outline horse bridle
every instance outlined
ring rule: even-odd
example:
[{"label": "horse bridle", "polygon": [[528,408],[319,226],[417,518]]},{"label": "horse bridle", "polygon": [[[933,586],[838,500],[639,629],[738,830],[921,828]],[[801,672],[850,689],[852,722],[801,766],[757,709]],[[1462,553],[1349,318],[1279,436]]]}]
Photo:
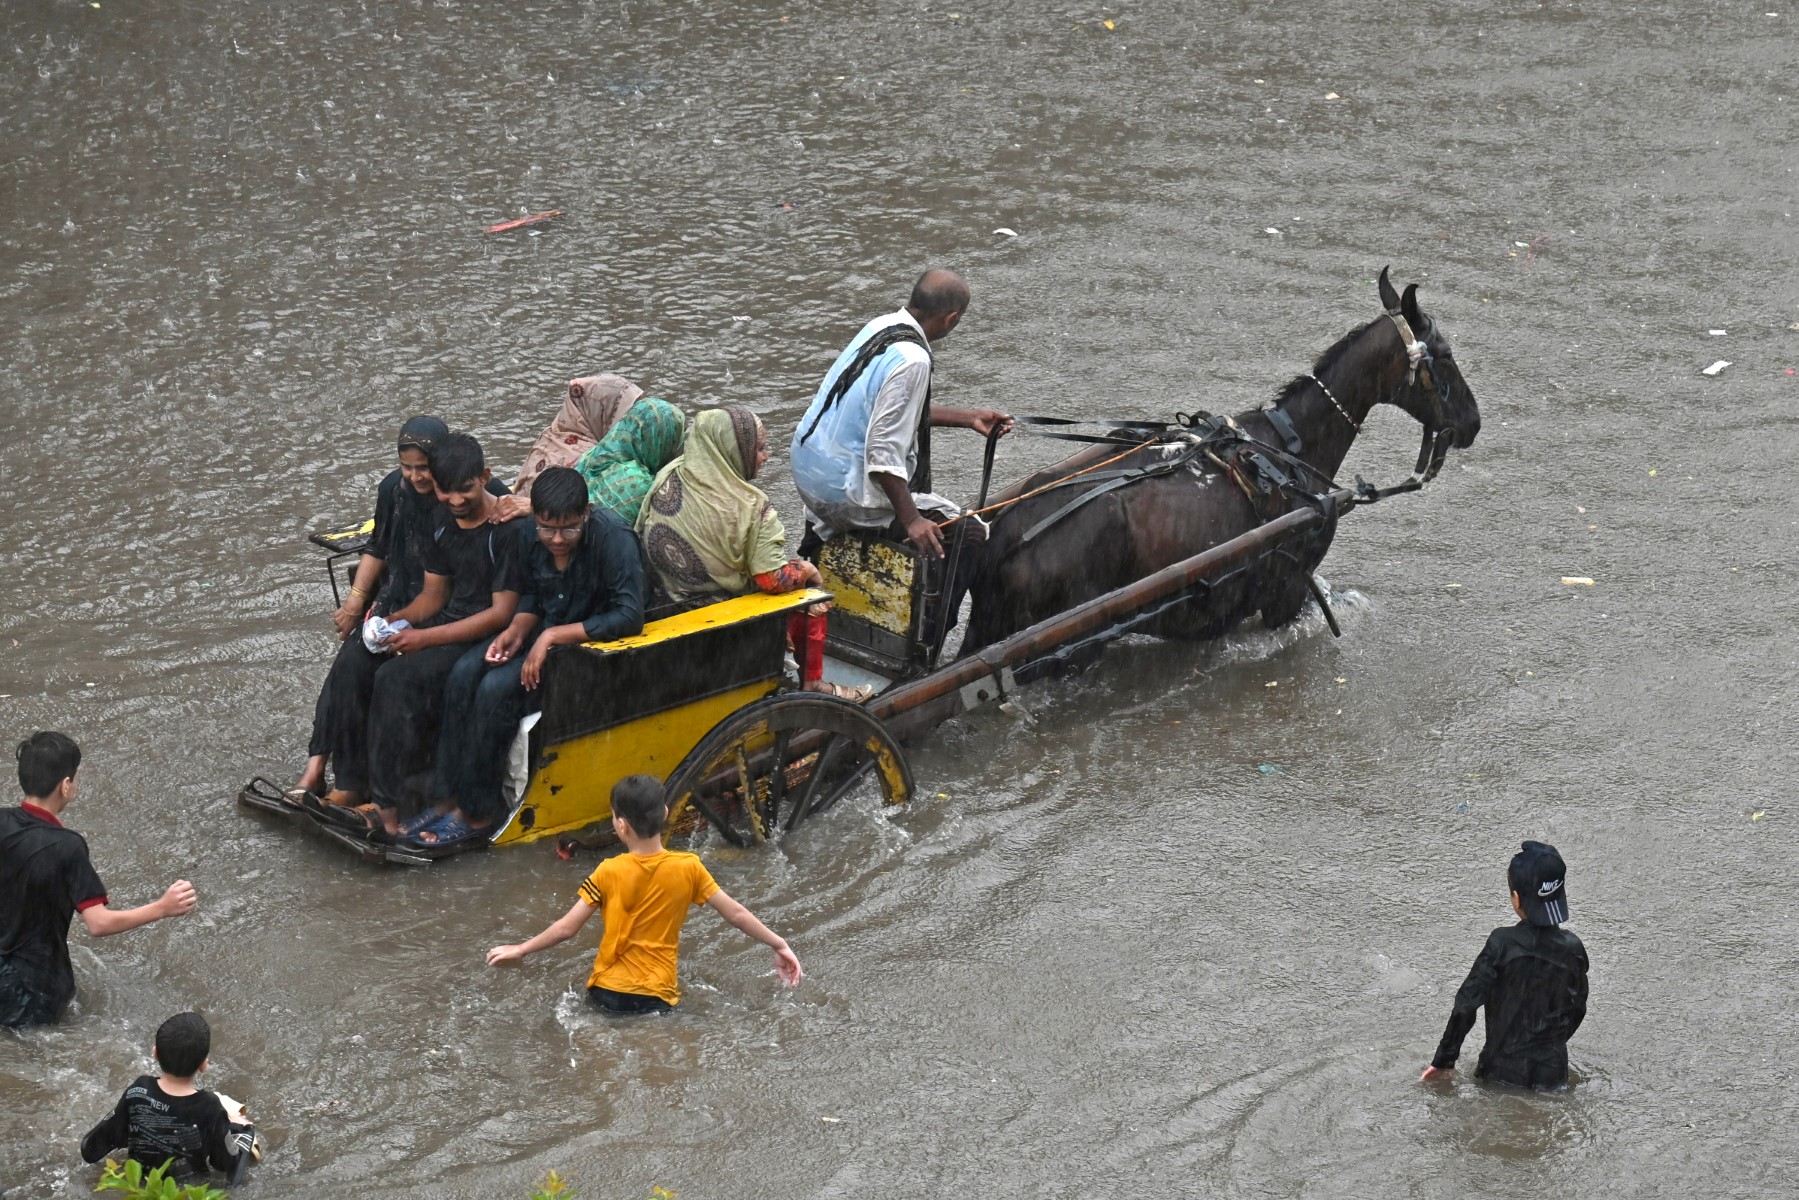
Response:
[{"label": "horse bridle", "polygon": [[1435,360],[1426,340],[1434,334],[1434,320],[1424,317],[1424,338],[1417,337],[1402,312],[1396,308],[1386,308],[1385,313],[1394,324],[1407,356],[1406,386],[1423,391],[1428,399],[1430,419],[1423,421],[1422,441],[1413,476],[1418,486],[1433,480],[1446,459],[1453,435],[1446,409],[1448,384],[1434,368]]}]

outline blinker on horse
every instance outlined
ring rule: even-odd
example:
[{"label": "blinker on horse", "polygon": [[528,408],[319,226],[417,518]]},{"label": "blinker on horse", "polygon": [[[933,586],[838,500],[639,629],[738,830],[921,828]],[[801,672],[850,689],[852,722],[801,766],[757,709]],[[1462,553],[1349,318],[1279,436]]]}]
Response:
[{"label": "blinker on horse", "polygon": [[[1156,435],[1121,456],[1112,444],[1086,450],[1009,487],[994,502],[1007,505],[994,521],[981,574],[972,590],[974,608],[962,653],[970,653],[1042,620],[1208,549],[1302,505],[1320,503],[1373,407],[1391,403],[1421,423],[1423,440],[1412,488],[1436,475],[1449,449],[1470,447],[1481,428],[1477,403],[1439,327],[1418,305],[1416,283],[1397,294],[1384,269],[1378,282],[1384,313],[1345,335],[1281,390],[1272,406],[1194,425],[1194,432]],[[1285,625],[1302,611],[1311,576],[1328,550],[1335,528],[1334,518],[1307,540],[1256,559],[1141,627],[1144,632],[1181,639],[1216,638],[1258,611],[1267,627]]]}]

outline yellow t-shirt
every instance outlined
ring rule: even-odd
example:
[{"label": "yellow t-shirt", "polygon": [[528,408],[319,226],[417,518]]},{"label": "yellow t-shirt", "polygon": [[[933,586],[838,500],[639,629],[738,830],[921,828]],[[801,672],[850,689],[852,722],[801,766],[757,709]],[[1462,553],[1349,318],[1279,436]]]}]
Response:
[{"label": "yellow t-shirt", "polygon": [[579,899],[600,910],[604,923],[603,937],[588,984],[620,992],[657,996],[674,1005],[680,997],[676,971],[679,936],[689,906],[703,904],[720,889],[698,857],[691,853],[663,850],[653,855],[621,854],[602,862],[580,887]]}]

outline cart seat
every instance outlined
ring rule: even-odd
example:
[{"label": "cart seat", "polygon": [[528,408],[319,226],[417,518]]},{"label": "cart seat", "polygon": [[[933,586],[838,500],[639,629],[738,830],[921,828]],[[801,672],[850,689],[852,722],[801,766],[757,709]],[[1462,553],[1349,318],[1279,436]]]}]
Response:
[{"label": "cart seat", "polygon": [[502,843],[588,826],[610,819],[610,789],[621,777],[642,773],[664,779],[715,724],[743,706],[776,690],[782,681],[788,617],[802,607],[831,597],[825,591],[809,589],[779,595],[757,594],[726,600],[648,623],[639,635],[559,650],[550,655],[544,672],[542,717],[531,732],[532,777],[517,813],[495,840]]},{"label": "cart seat", "polygon": [[909,543],[893,541],[881,532],[850,531],[825,541],[817,559],[825,588],[833,594],[834,602],[827,619],[826,654],[893,680],[914,678],[928,670],[928,648],[924,643],[925,616],[935,599],[936,577],[941,573]]}]

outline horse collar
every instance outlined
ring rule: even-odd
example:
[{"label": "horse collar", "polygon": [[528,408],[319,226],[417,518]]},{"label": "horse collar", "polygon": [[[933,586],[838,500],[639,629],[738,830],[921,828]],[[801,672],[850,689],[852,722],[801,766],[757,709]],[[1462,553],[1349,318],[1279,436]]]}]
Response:
[{"label": "horse collar", "polygon": [[1360,424],[1352,418],[1345,408],[1337,399],[1324,382],[1315,375],[1308,374],[1304,377],[1311,379],[1320,389],[1355,432],[1359,434],[1360,430]]}]

